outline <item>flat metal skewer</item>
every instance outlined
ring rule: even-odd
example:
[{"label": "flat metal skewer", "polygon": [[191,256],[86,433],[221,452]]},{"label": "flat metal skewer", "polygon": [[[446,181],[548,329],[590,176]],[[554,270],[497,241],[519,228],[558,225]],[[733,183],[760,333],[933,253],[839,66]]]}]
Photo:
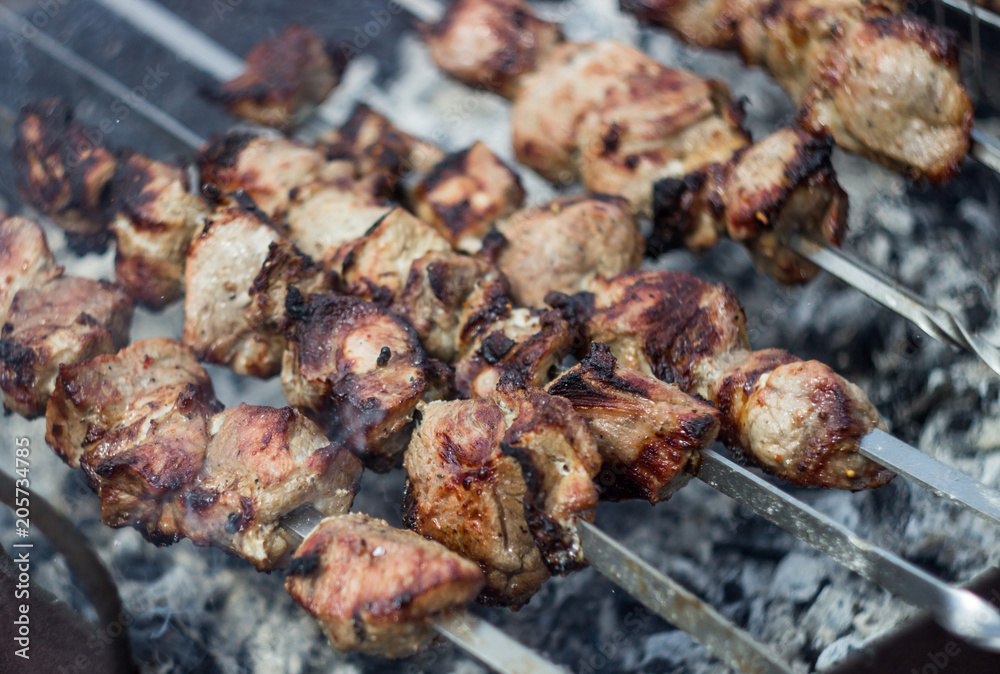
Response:
[{"label": "flat metal skewer", "polygon": [[987,601],[967,590],[950,586],[903,559],[858,537],[845,527],[712,450],[702,451],[702,463],[696,476],[710,486],[731,497],[856,573],[880,586],[916,607],[928,609],[942,627],[983,649],[1000,653],[1000,613]]},{"label": "flat metal skewer", "polygon": [[[518,642],[509,638],[504,632],[467,611],[458,611],[435,619],[432,626],[439,634],[479,661],[501,674],[566,674],[566,670],[553,664]],[[324,515],[310,504],[297,509],[281,521],[281,527],[293,537],[293,542],[297,547],[323,519]]]}]

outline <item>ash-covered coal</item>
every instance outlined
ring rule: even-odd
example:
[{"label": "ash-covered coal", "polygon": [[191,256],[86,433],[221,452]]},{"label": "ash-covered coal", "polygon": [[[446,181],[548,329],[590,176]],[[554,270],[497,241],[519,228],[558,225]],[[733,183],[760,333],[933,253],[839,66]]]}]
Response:
[{"label": "ash-covered coal", "polygon": [[[334,653],[325,645],[317,627],[286,595],[278,575],[264,576],[233,557],[186,543],[155,549],[132,530],[114,531],[100,525],[97,498],[44,444],[44,424],[6,416],[0,441],[0,465],[12,471],[14,437],[31,438],[32,487],[72,516],[112,570],[130,613],[135,654],[147,672],[475,672],[483,669],[445,645],[396,663]],[[824,360],[865,389],[899,437],[992,486],[1000,488],[1000,381],[973,357],[934,341],[899,317],[824,274],[801,289],[781,287],[755,271],[741,246],[725,243],[701,257],[674,251],[651,264],[690,272],[735,288],[746,308],[751,338],[757,347],[783,347],[803,357]],[[805,672],[830,666],[914,614],[911,608],[700,483],[692,482],[665,504],[623,503],[602,505],[597,523],[660,569],[673,576]],[[1000,184],[991,172],[969,160],[958,180],[944,188],[918,188],[867,161],[837,151],[835,166],[851,201],[850,232],[845,248],[917,291],[961,312],[987,339],[1000,343]],[[591,569],[550,581],[521,611],[476,609],[511,635],[577,672],[670,672],[698,674],[727,671],[704,650]],[[879,491],[853,493],[794,490],[795,495],[871,540],[951,581],[965,581],[1000,560],[995,528],[899,479]],[[392,30],[400,42],[368,47],[391,55],[399,70],[376,86],[369,60],[334,97],[345,114],[355,98],[387,112],[402,128],[455,150],[481,138],[504,159],[511,159],[507,103],[488,93],[472,91],[439,75],[413,32]],[[576,0],[536,6],[547,17],[565,21],[569,39],[611,37],[636,43],[660,61],[723,80],[747,100],[748,125],[757,137],[793,119],[786,94],[763,73],[746,69],[737,57],[684,47],[661,32],[641,30],[621,15],[614,0]],[[239,378],[224,370],[210,367],[220,399],[227,403],[284,404],[279,382]],[[398,522],[403,477],[366,473],[354,508]],[[38,556],[35,579],[82,610],[88,607],[62,560],[49,551]],[[181,306],[157,315],[139,310],[132,337],[181,336]],[[95,277],[111,275],[111,255],[74,258],[63,248],[59,232],[48,230],[54,249],[71,273]],[[235,2],[243,31],[266,34],[268,26],[245,20],[261,8],[276,10],[277,2]],[[220,24],[199,15],[198,3],[180,2],[177,9],[222,40]],[[527,171],[523,179],[533,204],[553,197],[552,187]],[[200,121],[193,115],[184,120],[204,135],[219,131],[217,116]],[[13,519],[0,510],[0,531],[12,531]],[[119,40],[143,40],[121,27]],[[126,125],[143,126],[135,116]]]}]

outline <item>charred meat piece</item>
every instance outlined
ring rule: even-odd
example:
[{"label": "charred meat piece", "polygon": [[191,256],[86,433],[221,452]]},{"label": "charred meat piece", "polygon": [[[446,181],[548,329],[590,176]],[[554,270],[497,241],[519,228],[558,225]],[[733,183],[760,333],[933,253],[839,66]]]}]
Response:
[{"label": "charred meat piece", "polygon": [[391,306],[392,310],[413,326],[422,344],[431,356],[450,363],[457,355],[464,337],[476,328],[476,324],[500,305],[504,311],[508,306],[509,286],[506,278],[496,267],[482,259],[450,251],[432,251],[414,261],[405,285]]},{"label": "charred meat piece", "polygon": [[101,145],[102,131],[81,126],[75,119],[71,108],[59,98],[30,103],[22,108],[16,122],[17,135],[14,152],[18,190],[24,200],[47,215],[68,233],[67,242],[74,251],[84,253],[92,250],[103,251],[109,239],[106,189],[115,172],[117,162],[113,154]]},{"label": "charred meat piece", "polygon": [[337,85],[346,66],[348,60],[334,50],[328,50],[323,40],[310,29],[300,24],[291,24],[276,35],[265,39],[255,45],[246,55],[247,69],[243,74],[208,91],[209,96],[223,102],[233,115],[264,125],[280,129],[287,129],[325,99]]},{"label": "charred meat piece", "polygon": [[274,227],[257,212],[243,209],[225,209],[210,217],[204,230],[191,245],[185,266],[184,343],[193,349],[202,360],[227,366],[240,374],[268,377],[278,373],[285,343],[282,335],[264,333],[254,329],[248,322],[245,313],[251,304],[251,289],[269,254],[270,246],[282,239]]},{"label": "charred meat piece", "polygon": [[541,19],[534,14],[529,5],[521,0],[457,0],[449,6],[442,19],[434,25],[422,27],[424,37],[434,61],[444,72],[474,87],[496,91],[509,98],[515,96],[521,76],[533,70],[563,38],[558,25]]},{"label": "charred meat piece", "polygon": [[304,297],[296,288],[289,288],[286,299],[288,347],[282,362],[282,384],[289,403],[318,423],[335,443],[343,443],[364,459],[371,469],[384,470],[395,465],[409,438],[414,412],[420,400],[441,397],[449,388],[445,366],[429,358],[421,346],[413,329],[398,316],[362,299],[332,293]]},{"label": "charred meat piece", "polygon": [[528,525],[550,571],[564,575],[585,565],[582,543],[576,530],[576,520],[581,519],[592,521],[599,499],[594,481],[603,465],[595,439],[586,422],[566,399],[549,395],[540,389],[523,386],[512,378],[504,378],[493,397],[502,407],[508,427],[501,442],[502,451],[515,457],[521,466],[527,488],[524,503],[524,510]]},{"label": "charred meat piece", "polygon": [[81,362],[98,355],[113,353],[127,344],[133,309],[132,300],[122,288],[109,283],[74,277],[59,277],[36,286],[21,289],[15,296],[0,334],[0,385],[5,409],[14,411],[29,419],[43,415],[61,365]]},{"label": "charred meat piece", "polygon": [[[461,397],[482,397],[492,395],[504,374],[526,385],[542,388],[554,378],[554,372],[561,360],[573,351],[580,339],[578,328],[558,311],[515,308],[479,332],[482,336],[475,339],[459,353],[459,359],[455,364],[455,386]],[[493,307],[487,307],[486,315],[501,316]]]},{"label": "charred meat piece", "polygon": [[8,312],[16,294],[22,289],[40,285],[62,273],[62,269],[56,265],[55,260],[48,246],[44,231],[37,223],[22,217],[6,217],[0,220],[0,327],[6,322]]},{"label": "charred meat piece", "polygon": [[440,543],[481,566],[487,580],[479,600],[487,605],[522,606],[551,575],[529,528],[525,513],[526,486],[520,465],[514,457],[504,453],[500,445],[507,427],[502,408],[493,399],[483,399],[429,403],[422,409],[422,417],[403,459],[408,481],[404,502],[404,521],[409,528]]},{"label": "charred meat piece", "polygon": [[721,234],[744,244],[760,269],[784,283],[803,283],[814,277],[818,268],[787,247],[783,239],[792,232],[839,245],[847,229],[847,196],[839,185],[830,159],[832,147],[828,140],[813,138],[803,130],[787,128],[774,133],[757,143],[737,152],[724,164],[714,164],[682,178],[666,178],[656,183],[653,193],[654,227],[649,243],[653,254],[681,246],[694,250],[703,250],[715,245]]},{"label": "charred meat piece", "polygon": [[339,274],[347,292],[383,304],[389,304],[403,288],[408,280],[412,263],[430,252],[450,251],[451,247],[447,240],[431,227],[402,208],[395,208],[380,219],[361,237],[347,242],[340,246],[335,253],[324,260],[324,265]]},{"label": "charred meat piece", "polygon": [[525,194],[518,175],[483,143],[478,141],[469,148],[450,155],[437,164],[414,188],[412,198],[415,214],[438,230],[453,246],[472,251],[478,250],[484,237],[493,223],[515,211],[523,202]]},{"label": "charred meat piece", "polygon": [[362,470],[361,462],[347,450],[330,443],[316,425],[290,408],[279,409],[242,404],[215,415],[211,420],[209,440],[201,470],[196,480],[165,508],[161,521],[172,520],[172,527],[198,545],[219,547],[248,560],[260,571],[269,571],[284,567],[295,548],[293,540],[280,526],[280,519],[304,504],[310,504],[327,516],[347,513],[357,491]]},{"label": "charred meat piece", "polygon": [[46,441],[71,467],[83,469],[90,484],[100,496],[102,522],[113,527],[138,525],[141,532],[158,544],[176,541],[180,535],[169,523],[161,529],[159,519],[163,504],[198,475],[210,436],[210,417],[222,410],[208,376],[190,349],[173,340],[159,338],[139,341],[112,355],[102,355],[84,362],[62,366],[46,411]]},{"label": "charred meat piece", "polygon": [[363,103],[359,103],[343,126],[324,135],[320,141],[319,148],[330,161],[347,161],[354,167],[354,177],[381,176],[390,190],[394,189],[399,179],[415,174],[424,174],[445,157],[445,153],[441,149],[429,142],[415,137],[400,130],[386,117]]},{"label": "charred meat piece", "polygon": [[304,255],[286,239],[270,243],[266,258],[249,289],[250,303],[243,311],[248,327],[256,333],[267,335],[283,335],[285,327],[285,304],[288,288],[294,287],[304,294],[314,293],[320,294],[333,290],[338,286],[336,276],[325,269],[308,256]]},{"label": "charred meat piece", "polygon": [[701,46],[738,48],[748,63],[767,68],[800,106],[799,122],[813,133],[830,135],[844,148],[864,155],[914,178],[940,183],[955,176],[968,149],[973,115],[972,104],[960,81],[957,44],[952,34],[919,17],[903,13],[903,3],[893,0],[812,0],[792,3],[779,0],[623,0],[622,6],[644,20],[676,30],[683,39]]},{"label": "charred meat piece", "polygon": [[497,229],[505,240],[493,260],[510,281],[512,298],[517,305],[543,307],[546,293],[551,291],[574,293],[584,289],[588,281],[596,275],[612,276],[622,271],[637,268],[641,262],[645,243],[624,200],[616,197],[592,196],[568,196],[538,207],[521,210],[498,224]]},{"label": "charred meat piece", "polygon": [[714,286],[681,272],[627,272],[609,280],[597,279],[580,303],[592,302],[593,312],[586,325],[590,341],[607,343],[621,364],[651,374],[713,402],[721,413],[721,439],[735,451],[791,484],[855,490],[882,486],[895,475],[857,452],[861,439],[875,428],[884,428],[884,422],[863,392],[818,361],[803,361],[781,350],[751,351],[747,340],[745,315],[735,295],[723,286]]},{"label": "charred meat piece", "polygon": [[667,498],[674,490],[673,482],[689,464],[697,464],[699,451],[710,446],[719,432],[719,414],[715,408],[683,392],[676,386],[618,364],[607,345],[595,343],[585,359],[549,385],[547,393],[567,399],[573,407],[586,421],[595,438],[604,463],[599,480],[603,499],[643,498],[655,503]]},{"label": "charred meat piece", "polygon": [[353,178],[337,181],[316,181],[292,188],[289,205],[282,219],[290,239],[305,253],[318,261],[334,255],[340,246],[361,237],[377,222],[393,208],[383,199],[379,198],[368,183],[357,182]]},{"label": "charred meat piece", "polygon": [[183,170],[133,152],[123,152],[111,188],[112,200],[111,207],[115,214],[111,227],[117,239],[115,266],[116,278],[138,302],[154,310],[161,309],[181,296],[184,289],[184,262],[192,239],[210,212],[207,203],[198,196],[190,194],[187,177]]},{"label": "charred meat piece", "polygon": [[558,47],[540,69],[526,78],[512,111],[513,143],[518,159],[554,182],[568,182],[579,175],[589,191],[624,196],[636,212],[649,213],[651,185],[661,177],[683,175],[707,164],[726,161],[733,152],[749,142],[742,125],[742,111],[730,102],[726,87],[687,72],[664,67],[635,48],[609,41],[591,43],[570,43]]},{"label": "charred meat piece", "polygon": [[273,218],[280,218],[289,204],[289,190],[318,178],[326,163],[324,157],[316,150],[286,138],[274,138],[245,133],[232,133],[215,140],[202,150],[198,160],[202,185],[211,185],[222,194],[230,194],[242,189],[260,209]]},{"label": "charred meat piece", "polygon": [[476,596],[483,584],[482,574],[474,564],[441,546],[410,531],[395,529],[383,521],[357,513],[326,518],[311,532],[296,552],[289,569],[285,585],[292,598],[317,619],[331,646],[339,651],[354,650],[384,657],[402,657],[413,654],[430,643],[436,635],[430,623],[437,617],[462,608]]}]

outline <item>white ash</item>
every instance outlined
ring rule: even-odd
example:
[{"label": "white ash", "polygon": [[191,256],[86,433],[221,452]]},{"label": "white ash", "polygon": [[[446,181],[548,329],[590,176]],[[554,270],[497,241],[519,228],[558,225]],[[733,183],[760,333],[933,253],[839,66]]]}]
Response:
[{"label": "white ash", "polygon": [[[44,444],[44,423],[6,417],[0,462],[13,467],[13,436],[32,438],[32,488],[71,516],[114,573],[130,614],[135,652],[147,672],[469,672],[484,671],[445,644],[411,659],[392,663],[331,652],[313,622],[286,596],[278,574],[267,576],[218,551],[195,548],[187,542],[156,549],[131,530],[112,531],[100,525],[97,498]],[[782,288],[757,274],[740,246],[727,243],[698,258],[681,251],[667,254],[651,266],[689,271],[739,289],[755,345],[781,347],[829,362],[868,391],[896,434],[944,462],[1000,488],[1000,383],[975,358],[941,345],[839,282],[823,276],[804,288]],[[792,661],[799,672],[826,668],[911,616],[914,610],[701,484],[693,481],[668,502],[654,507],[639,502],[603,505],[598,524]],[[834,162],[852,204],[847,249],[935,300],[957,307],[986,337],[1000,342],[1000,233],[997,228],[1000,194],[996,178],[970,161],[958,182],[943,188],[917,188],[863,159],[837,151]],[[516,638],[579,672],[676,672],[704,674],[727,671],[684,634],[667,625],[590,569],[564,579],[553,579],[521,612],[476,609]],[[793,490],[800,498],[873,541],[951,581],[966,581],[1000,560],[993,527],[899,479],[879,491],[854,494]],[[419,40],[410,34],[397,45],[400,73],[378,88],[369,62],[356,63],[328,106],[342,117],[358,99],[390,114],[401,127],[457,150],[480,138],[505,159],[512,160],[507,102],[448,80],[435,70]],[[748,124],[756,138],[791,120],[793,110],[782,90],[761,71],[745,69],[737,56],[690,48],[657,31],[643,30],[619,14],[615,0],[578,0],[537,5],[546,16],[566,21],[571,39],[613,37],[636,43],[662,62],[726,81],[747,102]],[[209,368],[224,403],[284,404],[279,382],[243,379],[219,368]],[[398,472],[384,477],[366,473],[355,508],[397,521],[402,477]],[[81,590],[37,532],[36,579],[81,610],[89,611]],[[180,336],[183,318],[179,303],[160,315],[138,310],[132,337]],[[70,273],[110,278],[112,254],[75,258],[63,248],[61,233],[49,229],[50,239]],[[534,174],[522,173],[532,204],[552,198],[554,189]],[[14,523],[4,509],[0,527],[8,532]]]}]

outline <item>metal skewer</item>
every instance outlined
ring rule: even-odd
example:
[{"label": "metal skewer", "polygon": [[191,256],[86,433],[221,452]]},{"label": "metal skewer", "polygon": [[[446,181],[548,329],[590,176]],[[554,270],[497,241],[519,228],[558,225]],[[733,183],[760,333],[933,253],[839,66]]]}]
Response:
[{"label": "metal skewer", "polygon": [[[811,508],[712,452],[707,453],[706,465],[699,477],[723,492],[729,494],[847,566],[915,604],[933,609],[942,624],[985,648],[1000,649],[1000,615],[974,597],[937,580],[895,556],[865,542]],[[787,671],[787,665],[773,659],[762,647],[748,648],[754,641],[695,597],[590,524],[580,522],[586,557],[596,568],[629,591],[658,614],[686,629],[709,631],[696,637],[732,666],[759,665],[765,669],[748,671]],[[996,522],[1000,497],[962,474],[944,477],[950,469],[887,434],[875,434],[872,441],[862,443],[862,453],[912,478],[934,491]],[[506,634],[476,619],[459,617],[437,627],[444,636],[464,641],[457,645],[479,658],[477,639],[491,642],[489,651],[499,644],[501,651],[515,652],[497,640],[510,641]],[[73,69],[101,87],[103,78],[93,79],[85,74],[90,71],[103,72],[89,64],[91,68]],[[62,62],[64,57],[84,60],[73,52],[49,53]],[[909,583],[898,583],[888,576],[901,571]],[[191,131],[186,134],[198,146],[203,141]],[[146,118],[157,124],[156,114]],[[0,23],[6,15],[0,11]]]},{"label": "metal skewer", "polygon": [[1000,614],[991,604],[969,591],[948,585],[901,558],[859,538],[842,525],[711,450],[702,451],[702,463],[696,476],[707,484],[738,501],[846,567],[917,607],[928,609],[942,627],[984,649],[1000,652]]},{"label": "metal skewer", "polygon": [[[464,651],[492,669],[502,674],[566,674],[566,670],[553,664],[518,642],[509,638],[506,634],[489,623],[466,611],[459,611],[435,619],[432,624],[437,633],[447,639]],[[299,508],[281,521],[281,527],[293,536],[293,542],[297,547],[325,517],[311,504]]]}]

